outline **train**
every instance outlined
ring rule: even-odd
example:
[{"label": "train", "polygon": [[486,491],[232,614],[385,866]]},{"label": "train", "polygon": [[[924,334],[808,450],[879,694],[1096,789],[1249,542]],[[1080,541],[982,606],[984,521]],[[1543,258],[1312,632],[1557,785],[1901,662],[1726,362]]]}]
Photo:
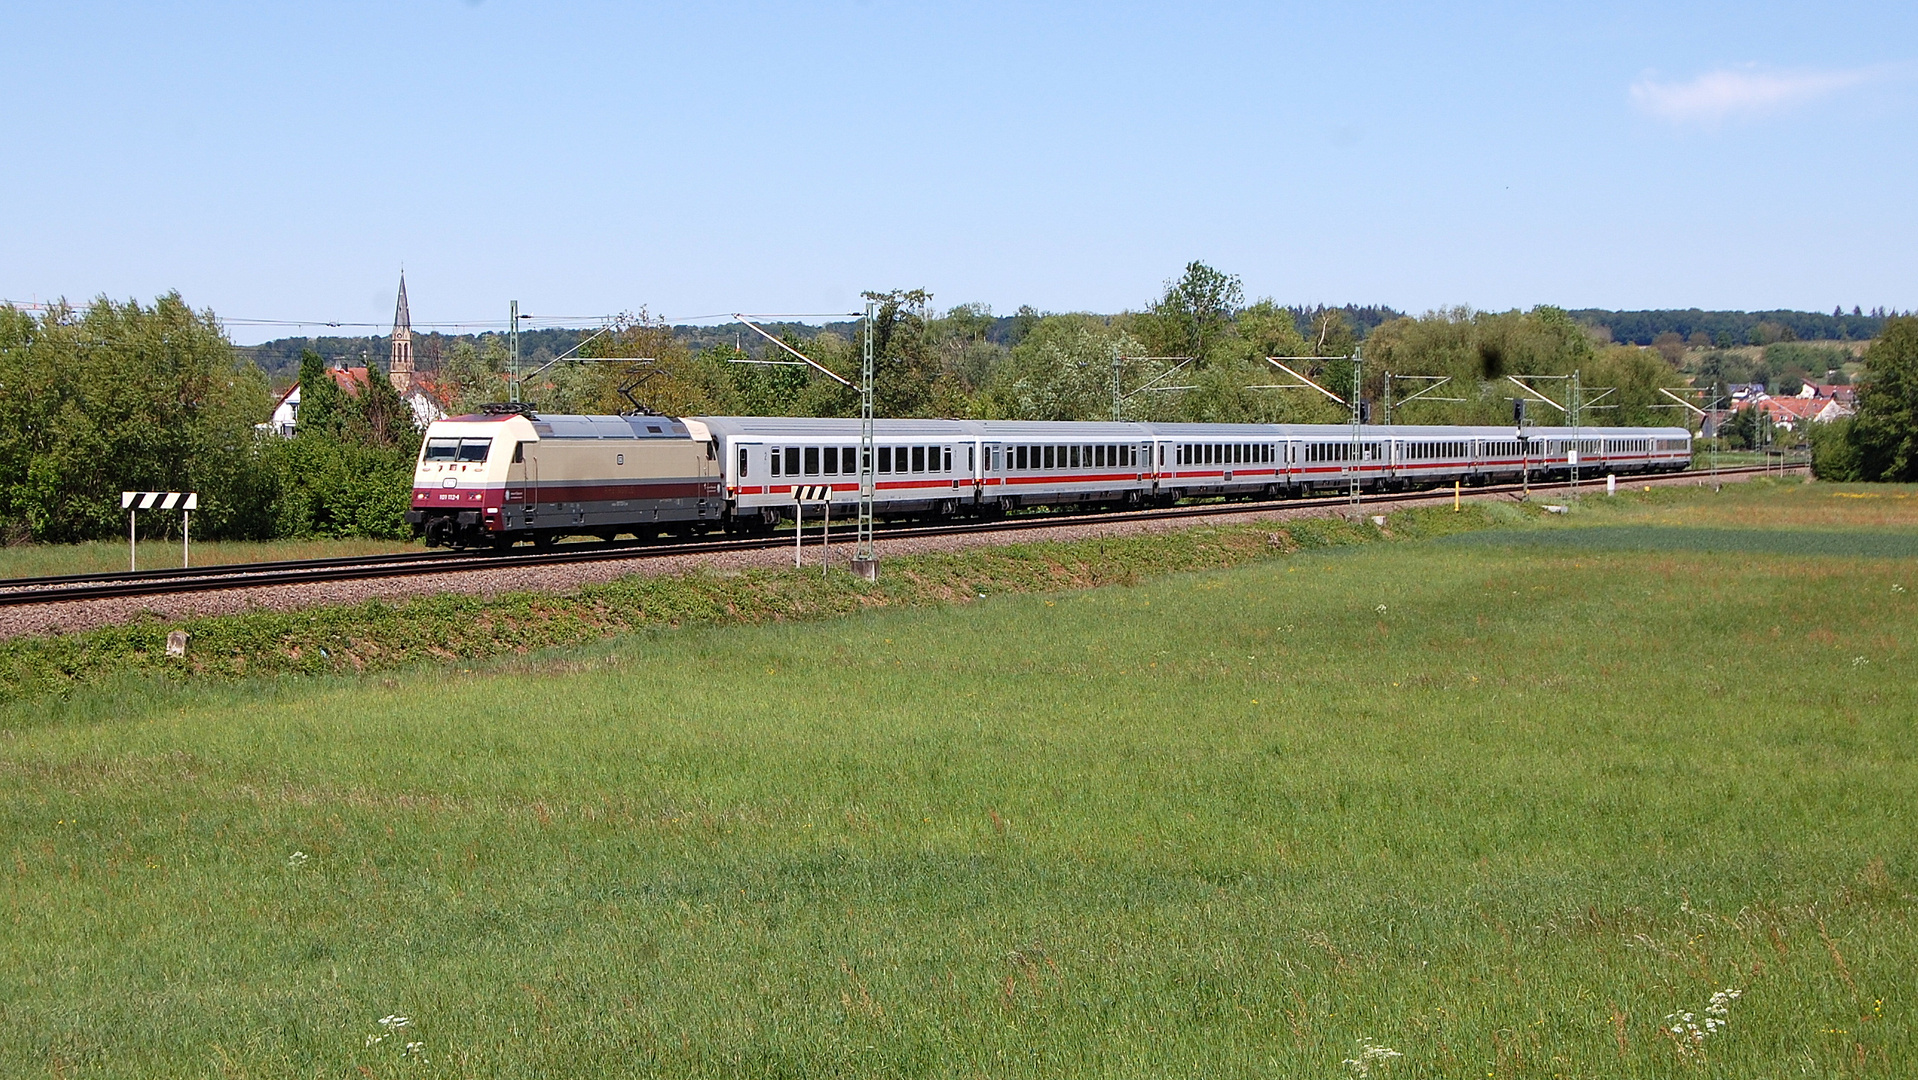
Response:
[{"label": "train", "polygon": [[[1692,434],[1685,428],[1133,423],[895,419],[874,421],[874,510],[883,519],[986,518],[1034,508],[1138,508],[1197,498],[1282,498],[1348,488],[1355,479],[1368,492],[1538,479],[1680,471],[1690,466]],[[707,532],[763,533],[824,501],[836,515],[855,513],[859,499],[861,425],[857,419],[729,416],[549,415],[514,404],[432,422],[424,434],[407,519],[432,547],[498,548],[526,541],[542,546],[570,536],[688,536]]]}]

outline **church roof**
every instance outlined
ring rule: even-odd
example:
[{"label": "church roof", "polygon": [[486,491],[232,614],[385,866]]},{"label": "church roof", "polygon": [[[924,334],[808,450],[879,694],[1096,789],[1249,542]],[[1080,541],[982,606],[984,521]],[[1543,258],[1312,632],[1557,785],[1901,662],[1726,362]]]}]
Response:
[{"label": "church roof", "polygon": [[400,282],[393,330],[396,335],[403,330],[410,331],[410,316],[404,275],[402,270]]}]

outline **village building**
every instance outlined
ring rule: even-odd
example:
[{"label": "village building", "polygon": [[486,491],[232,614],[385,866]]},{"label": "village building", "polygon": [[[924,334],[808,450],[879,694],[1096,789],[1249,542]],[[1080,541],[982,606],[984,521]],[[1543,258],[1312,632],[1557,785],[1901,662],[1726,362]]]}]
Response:
[{"label": "village building", "polygon": [[[447,414],[431,377],[421,375],[415,370],[409,307],[405,279],[402,271],[390,344],[388,376],[395,390],[411,411],[416,426],[422,429]],[[283,437],[292,437],[297,429],[301,386],[296,382],[279,395],[267,422],[256,426],[261,430]],[[367,385],[369,374],[367,367],[352,367],[342,364],[328,369],[328,374],[348,397],[358,397]]]}]

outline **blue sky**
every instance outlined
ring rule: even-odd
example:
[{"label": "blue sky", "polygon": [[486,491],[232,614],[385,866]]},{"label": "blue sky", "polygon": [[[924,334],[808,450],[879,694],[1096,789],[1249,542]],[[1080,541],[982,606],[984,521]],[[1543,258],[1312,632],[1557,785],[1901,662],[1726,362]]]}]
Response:
[{"label": "blue sky", "polygon": [[403,263],[416,323],[502,321],[507,304],[568,324],[643,305],[674,320],[741,310],[771,313],[852,311],[863,288],[928,287],[937,303],[1112,311],[1144,304],[1191,258],[1242,276],[1248,294],[1293,302],[1380,302],[1415,311],[1445,305],[1759,308],[1918,307],[1918,11],[1915,4],[964,4],[428,3],[98,5],[8,3],[1,83],[11,122],[0,161],[0,298],[144,297],[172,288],[223,315],[241,342],[299,331],[239,319],[387,321]]}]

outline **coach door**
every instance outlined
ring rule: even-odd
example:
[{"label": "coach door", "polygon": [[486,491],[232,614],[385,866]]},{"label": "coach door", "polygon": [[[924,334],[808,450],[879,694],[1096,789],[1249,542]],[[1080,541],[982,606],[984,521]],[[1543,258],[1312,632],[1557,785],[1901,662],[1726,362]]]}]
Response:
[{"label": "coach door", "polygon": [[1002,451],[1001,443],[988,441],[978,443],[978,464],[974,476],[975,497],[985,497],[987,486],[1003,486],[999,483],[1002,463],[1001,457]]},{"label": "coach door", "polygon": [[764,488],[767,482],[766,477],[762,475],[767,469],[766,459],[762,444],[731,442],[733,457],[731,487],[736,496],[755,493]]}]

